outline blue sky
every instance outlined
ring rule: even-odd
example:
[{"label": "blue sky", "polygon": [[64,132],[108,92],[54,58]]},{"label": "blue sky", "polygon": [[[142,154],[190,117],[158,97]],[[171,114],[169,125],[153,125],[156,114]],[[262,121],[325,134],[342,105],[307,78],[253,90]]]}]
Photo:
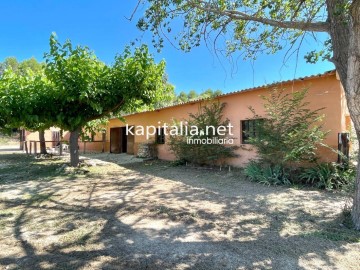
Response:
[{"label": "blue sky", "polygon": [[236,66],[237,72],[233,73],[231,64],[225,59],[219,60],[203,45],[189,53],[185,53],[176,49],[167,42],[161,53],[157,53],[151,46],[151,33],[141,33],[136,27],[136,20],[130,21],[125,18],[130,16],[136,5],[137,0],[99,0],[1,0],[0,5],[0,62],[10,55],[22,60],[34,57],[41,62],[44,52],[48,51],[48,45],[51,32],[56,32],[61,42],[68,38],[75,44],[85,45],[91,48],[101,60],[110,64],[116,53],[121,53],[126,45],[137,39],[149,45],[156,59],[165,59],[167,63],[167,71],[170,83],[174,84],[177,92],[182,91],[187,92],[192,89],[200,92],[209,88],[214,89],[219,89],[225,92],[233,91],[283,80],[320,73],[334,68],[333,64],[326,62],[320,62],[314,65],[305,62],[302,55],[318,46],[313,42],[306,42],[299,54],[298,60],[294,56],[283,66],[284,52],[273,55],[262,55],[254,62],[239,60]]}]

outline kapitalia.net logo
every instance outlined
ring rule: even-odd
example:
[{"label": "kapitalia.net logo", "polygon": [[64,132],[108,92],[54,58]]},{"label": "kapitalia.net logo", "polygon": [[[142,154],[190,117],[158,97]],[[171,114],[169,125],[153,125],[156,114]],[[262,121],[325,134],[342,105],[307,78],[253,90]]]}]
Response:
[{"label": "kapitalia.net logo", "polygon": [[233,144],[235,139],[228,136],[234,136],[233,131],[234,126],[230,123],[225,126],[213,126],[209,125],[204,128],[200,128],[195,125],[190,125],[186,122],[181,121],[176,125],[169,125],[165,123],[158,122],[159,125],[155,126],[154,125],[142,126],[130,126],[126,123],[126,135],[130,135],[145,136],[148,141],[151,137],[156,135],[175,136],[185,136],[188,144]]}]

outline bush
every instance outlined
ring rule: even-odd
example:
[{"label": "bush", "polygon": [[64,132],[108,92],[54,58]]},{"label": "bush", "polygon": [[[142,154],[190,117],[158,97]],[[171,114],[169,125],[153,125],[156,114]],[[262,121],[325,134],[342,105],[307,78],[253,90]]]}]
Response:
[{"label": "bush", "polygon": [[215,128],[215,134],[210,133],[206,135],[204,132],[194,135],[185,134],[181,135],[170,135],[169,142],[169,146],[171,150],[176,156],[180,163],[188,162],[203,165],[207,164],[214,165],[223,162],[228,158],[235,157],[237,156],[234,151],[240,147],[232,145],[226,145],[218,143],[203,144],[199,143],[189,143],[188,139],[197,140],[210,139],[229,139],[229,129],[226,130],[225,134],[219,134],[217,128],[220,126],[227,127],[229,123],[229,119],[223,119],[223,110],[225,106],[225,103],[213,102],[199,108],[199,112],[195,114],[189,114],[189,119],[185,122],[187,122],[188,127],[196,126],[201,131],[205,131],[207,126],[211,126]]},{"label": "bush", "polygon": [[[272,166],[277,165],[290,167],[296,164],[300,164],[303,162],[313,162],[317,159],[316,152],[317,146],[321,143],[325,136],[325,132],[321,131],[321,124],[322,116],[318,114],[321,109],[311,111],[308,107],[309,103],[305,101],[307,90],[286,94],[283,90],[273,89],[269,96],[263,96],[265,113],[266,113],[264,121],[258,121],[256,129],[257,135],[250,138],[250,143],[254,145],[257,149],[259,157],[262,161]],[[254,120],[259,118],[254,109],[250,108],[254,115]]]},{"label": "bush", "polygon": [[340,189],[350,191],[353,187],[356,174],[356,169],[351,165],[345,165],[334,163],[321,163],[313,167],[304,169],[299,178],[306,184],[313,186],[317,188],[331,190],[336,189]]},{"label": "bush", "polygon": [[290,185],[291,183],[290,179],[290,175],[285,168],[280,165],[272,165],[264,163],[263,164],[259,162],[251,161],[245,168],[244,173],[250,180],[258,182],[263,184],[270,185]]}]

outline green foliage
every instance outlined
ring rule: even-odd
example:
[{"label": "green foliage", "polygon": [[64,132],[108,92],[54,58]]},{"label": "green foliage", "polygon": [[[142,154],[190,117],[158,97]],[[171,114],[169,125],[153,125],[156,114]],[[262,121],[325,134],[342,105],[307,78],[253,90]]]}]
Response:
[{"label": "green foliage", "polygon": [[184,134],[181,136],[170,136],[169,146],[176,156],[178,160],[190,162],[202,165],[207,164],[214,164],[223,162],[226,158],[236,157],[234,151],[239,147],[233,146],[228,146],[221,144],[198,144],[188,143],[188,139],[211,139],[215,138],[222,139],[228,137],[229,130],[227,129],[224,135],[219,133],[217,129],[220,126],[227,127],[229,123],[228,119],[223,120],[223,110],[226,104],[224,103],[213,102],[199,108],[199,112],[195,114],[189,114],[189,118],[187,122],[188,127],[195,126],[200,130],[205,131],[207,126],[211,126],[215,128],[215,132],[209,132],[207,135],[206,132],[200,133],[196,135],[189,135]]},{"label": "green foliage", "polygon": [[198,94],[195,90],[191,90],[187,95],[185,92],[181,91],[177,97],[175,98],[173,102],[176,103],[182,103],[191,101],[199,99],[210,99],[222,94],[222,91],[220,90],[216,90],[208,89]]},{"label": "green foliage", "polygon": [[[113,65],[108,66],[101,62],[89,48],[80,46],[74,47],[69,40],[60,45],[54,33],[50,38],[50,52],[45,54],[45,66],[41,66],[41,70],[36,72],[29,72],[26,67],[35,67],[33,59],[21,64],[27,72],[20,72],[19,63],[14,58],[7,59],[6,69],[1,76],[0,85],[0,127],[9,126],[19,127],[24,126],[29,129],[38,130],[45,129],[51,126],[57,126],[62,129],[77,133],[90,121],[126,112],[133,112],[143,106],[152,106],[165,97],[173,88],[167,82],[165,74],[165,62],[156,63],[145,45],[132,50],[127,46],[122,54],[116,56]],[[70,148],[75,146],[70,144]],[[77,138],[72,141],[76,142]],[[91,127],[91,123],[87,127]]]},{"label": "green foliage", "polygon": [[[336,167],[324,164],[321,164],[316,167],[306,169],[301,172],[295,170],[301,163],[306,162],[310,163],[317,160],[316,151],[318,146],[326,135],[321,129],[320,122],[322,118],[319,114],[320,109],[316,110],[312,110],[308,109],[309,103],[305,101],[307,90],[287,94],[282,90],[273,89],[269,96],[263,96],[265,113],[265,119],[256,122],[256,136],[249,139],[250,143],[256,146],[259,160],[251,162],[245,167],[245,175],[251,180],[266,184],[288,184],[301,182],[320,188],[334,189],[344,185],[346,176],[351,170],[341,170]],[[260,118],[251,107],[255,120]]]},{"label": "green foliage", "polygon": [[317,188],[330,190],[335,189],[353,189],[356,173],[356,169],[352,165],[346,166],[335,163],[320,163],[314,167],[306,168],[300,175],[300,179],[307,184],[317,187]]},{"label": "green foliage", "polygon": [[[286,25],[285,21],[310,23],[315,22],[326,21],[327,17],[325,11],[325,1],[308,0],[304,1],[278,0],[244,0],[188,1],[169,0],[163,1],[149,0],[144,14],[137,23],[137,27],[144,31],[150,30],[153,34],[153,44],[159,51],[163,46],[164,40],[172,40],[172,44],[177,44],[180,49],[187,51],[200,45],[203,39],[206,44],[216,44],[218,40],[225,41],[225,50],[222,45],[215,49],[225,51],[230,54],[236,51],[242,51],[245,58],[256,58],[257,53],[273,53],[287,46],[291,48],[299,41],[303,39],[305,27],[299,24]],[[177,24],[180,20],[182,24],[179,31]]]},{"label": "green foliage", "polygon": [[96,119],[88,122],[84,125],[81,131],[80,136],[82,140],[83,141],[87,141],[91,140],[92,136],[94,136],[98,133],[106,132],[106,126],[108,123],[109,122],[108,118],[99,118],[101,119]]},{"label": "green foliage", "polygon": [[321,59],[322,61],[327,60],[331,60],[332,54],[332,50],[333,50],[332,46],[331,39],[327,39],[324,43],[324,48],[319,51],[314,51],[316,50],[311,51],[304,56],[305,60],[309,63],[311,63],[313,64],[317,62]]},{"label": "green foliage", "polygon": [[43,64],[32,58],[19,63],[15,57],[7,57],[4,62],[0,63],[0,127],[4,130],[16,127],[25,127],[30,130],[37,130],[49,127],[49,122],[44,114],[48,105],[51,104],[51,98],[46,95],[50,89],[50,84],[46,79],[44,75]]},{"label": "green foliage", "polygon": [[43,63],[39,63],[35,58],[31,58],[20,62],[14,57],[9,57],[4,60],[5,61],[0,63],[0,76],[8,69],[19,75],[25,75],[30,71],[33,73],[41,73],[43,68]]},{"label": "green foliage", "polygon": [[320,163],[313,167],[305,168],[298,168],[295,172],[290,168],[279,165],[273,165],[256,161],[252,161],[244,168],[244,174],[249,180],[268,185],[282,185],[301,184],[314,187],[319,189],[334,190],[341,190],[350,194],[354,191],[354,187],[356,172],[356,168],[353,166],[347,166],[335,163]]},{"label": "green foliage", "polygon": [[280,165],[263,164],[259,162],[252,161],[245,167],[244,172],[245,176],[252,181],[258,182],[262,184],[271,185],[290,185],[291,183],[290,176],[286,169]]},{"label": "green foliage", "polygon": [[188,101],[188,97],[186,93],[182,91],[183,92],[180,92],[177,98],[177,102],[179,103],[183,103]]},{"label": "green foliage", "polygon": [[95,54],[86,47],[78,46],[74,48],[70,41],[66,41],[63,45],[59,43],[53,34],[50,39],[50,52],[46,54],[46,63],[45,70],[47,78],[53,83],[55,91],[52,93],[56,98],[57,102],[56,110],[58,111],[56,119],[56,124],[63,129],[73,131],[82,127],[89,121],[108,116],[112,113],[116,114],[122,111],[135,111],[139,106],[151,104],[158,99],[163,94],[165,62],[155,63],[146,46],[142,46],[135,49],[133,53],[129,47],[125,48],[123,54],[116,56],[113,66],[107,66],[96,57]]},{"label": "green foliage", "polygon": [[47,80],[43,73],[39,72],[36,74],[30,72],[23,75],[19,73],[15,73],[12,69],[7,69],[2,76],[0,82],[0,120],[0,126],[5,128],[20,127],[25,127],[30,130],[37,130],[49,128],[53,124],[52,120],[55,114],[53,110],[49,110],[51,104],[55,102],[52,95],[51,96],[52,87],[51,83]]},{"label": "green foliage", "polygon": [[[317,147],[325,137],[326,133],[322,131],[320,124],[322,117],[318,112],[322,109],[312,110],[308,108],[309,103],[304,100],[307,94],[307,90],[285,94],[283,90],[273,89],[269,96],[263,96],[265,113],[265,121],[257,121],[257,136],[250,138],[250,142],[257,148],[258,154],[262,162],[272,165],[288,166],[303,162],[314,162],[317,158],[316,153]],[[258,119],[259,117],[254,110],[250,108],[254,115],[254,119]]]}]

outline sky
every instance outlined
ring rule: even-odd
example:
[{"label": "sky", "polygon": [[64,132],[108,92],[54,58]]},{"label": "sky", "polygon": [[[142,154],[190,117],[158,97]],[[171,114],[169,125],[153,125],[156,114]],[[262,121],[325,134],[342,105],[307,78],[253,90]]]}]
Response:
[{"label": "sky", "polygon": [[[231,65],[228,59],[219,59],[203,44],[189,53],[177,50],[169,43],[165,43],[165,48],[158,54],[151,44],[151,33],[143,33],[136,28],[136,20],[128,21],[136,5],[137,0],[33,0],[0,0],[0,61],[4,61],[6,57],[13,56],[21,61],[33,57],[42,62],[44,53],[49,50],[49,38],[52,32],[56,33],[61,43],[70,38],[73,44],[87,46],[93,50],[99,59],[106,63],[111,64],[116,54],[122,52],[125,46],[136,40],[149,45],[150,50],[158,62],[164,58],[167,64],[166,70],[170,83],[174,85],[176,92],[193,90],[200,92],[210,88],[214,90],[219,89],[225,93],[290,79],[317,74],[334,69],[333,63],[325,62],[319,62],[315,64],[308,64],[303,57],[307,52],[316,49],[319,45],[310,40],[304,43],[298,57],[294,56],[284,64],[284,51],[273,55],[259,55],[256,61],[244,61],[240,59],[236,65]],[[143,13],[144,9],[137,10],[137,17]]]}]

